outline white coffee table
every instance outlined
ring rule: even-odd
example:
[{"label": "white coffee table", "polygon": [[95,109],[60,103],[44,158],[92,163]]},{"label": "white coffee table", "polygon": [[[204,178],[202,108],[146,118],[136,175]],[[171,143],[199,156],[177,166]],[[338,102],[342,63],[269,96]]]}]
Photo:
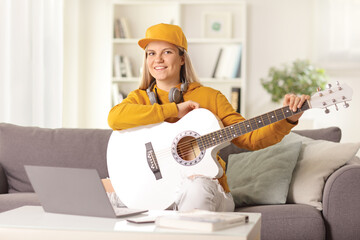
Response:
[{"label": "white coffee table", "polygon": [[[78,216],[61,214],[46,213],[41,206],[25,206],[5,212],[0,213],[0,239],[34,239],[38,240],[43,239],[49,239],[53,240],[62,239],[80,239],[93,240],[105,239],[109,240],[116,239],[139,239],[143,240],[147,239],[166,240],[201,239],[205,240],[218,239],[224,240],[227,239],[247,240],[260,239],[261,217],[261,213],[248,213],[250,221],[246,224],[236,227],[210,233],[205,233],[201,232],[178,230],[166,228],[160,228],[151,223],[145,224],[137,224],[129,223],[123,218],[118,219]],[[150,211],[149,213],[140,215],[138,217],[150,214],[158,214],[162,213],[166,214],[166,211]]]}]

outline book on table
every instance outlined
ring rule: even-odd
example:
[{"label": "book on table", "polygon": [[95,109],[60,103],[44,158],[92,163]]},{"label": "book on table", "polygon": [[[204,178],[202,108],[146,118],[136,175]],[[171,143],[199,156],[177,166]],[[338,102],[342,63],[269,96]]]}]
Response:
[{"label": "book on table", "polygon": [[193,210],[195,211],[184,212],[180,212],[176,214],[170,215],[165,215],[157,217],[155,221],[156,226],[162,227],[191,230],[210,232],[233,227],[245,224],[249,221],[248,215],[242,213],[232,212],[216,212],[201,210]]}]

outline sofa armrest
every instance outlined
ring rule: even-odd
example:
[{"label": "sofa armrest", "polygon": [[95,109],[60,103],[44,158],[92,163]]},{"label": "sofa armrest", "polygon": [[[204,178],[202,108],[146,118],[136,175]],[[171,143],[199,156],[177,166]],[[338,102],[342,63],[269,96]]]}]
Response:
[{"label": "sofa armrest", "polygon": [[324,189],[323,200],[323,218],[324,216],[327,232],[327,239],[357,239],[360,235],[360,200],[360,189],[359,185],[360,181],[360,164],[352,164],[350,165],[346,165],[339,169],[330,176],[326,182]]},{"label": "sofa armrest", "polygon": [[0,163],[0,194],[8,193],[8,184],[4,169],[3,168]]}]

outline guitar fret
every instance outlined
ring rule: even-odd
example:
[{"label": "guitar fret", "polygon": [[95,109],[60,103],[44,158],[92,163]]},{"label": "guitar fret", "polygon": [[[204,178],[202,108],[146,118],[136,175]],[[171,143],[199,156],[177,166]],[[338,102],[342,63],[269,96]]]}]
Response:
[{"label": "guitar fret", "polygon": [[219,133],[221,134],[219,136],[222,140],[224,138],[226,133],[225,133],[224,129],[220,129]]},{"label": "guitar fret", "polygon": [[275,111],[275,115],[277,120],[278,121],[284,118],[283,110],[281,109],[279,109]]},{"label": "guitar fret", "polygon": [[224,129],[226,133],[226,140],[230,140],[231,138],[231,134],[232,136],[231,132],[231,128],[224,128]]},{"label": "guitar fret", "polygon": [[265,114],[261,116],[263,117],[262,118],[265,126],[270,124],[271,122],[269,116],[270,115]]},{"label": "guitar fret", "polygon": [[260,116],[256,118],[256,121],[259,128],[263,127],[264,126],[264,122],[262,118],[262,116]]},{"label": "guitar fret", "polygon": [[283,108],[284,114],[285,117],[289,117],[293,115],[293,112],[287,107],[285,108]]},{"label": "guitar fret", "polygon": [[277,117],[276,116],[275,111],[272,111],[270,115],[268,114],[270,122],[273,123],[277,121]]},{"label": "guitar fret", "polygon": [[236,130],[234,126],[229,127],[232,129],[230,129],[231,131],[231,136],[236,136]]},{"label": "guitar fret", "polygon": [[230,138],[232,134],[231,131],[233,127],[232,125],[231,127],[227,128],[223,128],[226,130],[226,134],[228,138]]},{"label": "guitar fret", "polygon": [[200,148],[203,149],[217,145],[224,142],[229,141],[237,137],[260,128],[281,120],[291,116],[299,112],[304,111],[310,108],[308,102],[305,102],[300,110],[294,113],[288,107],[284,107],[264,114],[257,117],[240,122],[211,133],[205,135],[198,138],[197,142]]},{"label": "guitar fret", "polygon": [[219,132],[214,132],[212,140],[214,140],[212,141],[216,143],[216,144],[220,143],[220,139],[218,134],[217,133]]},{"label": "guitar fret", "polygon": [[202,137],[204,141],[202,142],[204,142],[204,146],[205,148],[209,147],[209,145],[208,136],[206,135]]},{"label": "guitar fret", "polygon": [[246,131],[245,127],[244,122],[240,122],[242,123],[239,123],[239,128],[238,128],[241,133],[246,133]]},{"label": "guitar fret", "polygon": [[216,135],[216,132],[212,132],[214,133],[210,133],[209,136],[209,144],[212,146],[217,144],[218,143],[217,141],[218,139]]},{"label": "guitar fret", "polygon": [[238,136],[242,135],[243,133],[240,128],[235,128],[235,135]]},{"label": "guitar fret", "polygon": [[230,129],[224,128],[226,139],[226,140],[230,140],[231,138],[231,134]]},{"label": "guitar fret", "polygon": [[256,121],[255,123],[254,119],[249,119],[248,121],[252,132],[255,128],[256,130],[257,125],[256,127]]},{"label": "guitar fret", "polygon": [[212,142],[218,144],[219,142],[217,141],[220,141],[219,137],[216,133],[218,132],[214,132],[212,135]]}]

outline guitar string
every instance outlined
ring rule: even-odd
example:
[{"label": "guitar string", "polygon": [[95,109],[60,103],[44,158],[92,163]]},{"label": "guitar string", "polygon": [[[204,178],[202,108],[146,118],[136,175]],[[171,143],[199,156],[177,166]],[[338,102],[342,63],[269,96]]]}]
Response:
[{"label": "guitar string", "polygon": [[[201,143],[205,145],[205,147],[209,145],[215,145],[219,144],[225,141],[221,139],[229,139],[233,138],[234,134],[239,135],[243,134],[242,133],[240,129],[230,128],[226,129],[224,128],[217,131],[197,138],[193,138],[189,140],[185,141],[182,142],[177,145],[177,150],[182,151],[193,148],[194,144],[195,143],[196,143],[198,139],[202,138]],[[217,141],[215,137],[220,138]],[[201,148],[200,145],[199,148]]]},{"label": "guitar string", "polygon": [[[212,133],[197,138],[193,138],[189,140],[181,142],[177,146],[177,150],[179,157],[183,158],[189,154],[189,153],[194,152],[194,142],[196,144],[195,148],[198,148],[201,152],[201,147],[196,143],[199,138],[206,138],[201,142],[206,145],[215,145],[220,144],[223,140],[216,141],[215,137],[220,137],[223,135],[228,138],[228,137],[232,137],[233,133],[239,136],[239,135],[243,134],[241,128],[242,127],[245,129],[250,127],[250,131],[256,130],[260,127],[265,126],[272,123],[270,119],[270,113],[272,114],[271,117],[275,117],[276,121],[280,121],[278,117],[286,117],[284,110],[286,110],[285,108],[281,108],[272,112],[261,115],[255,118],[249,119],[242,122],[240,124],[237,128],[228,128],[232,126],[229,126]],[[168,155],[170,149],[165,149],[157,151],[157,155],[160,159],[164,153]],[[263,125],[259,127],[257,121],[260,121]],[[263,119],[267,116],[268,123]],[[255,129],[253,129],[253,124],[255,125]],[[220,135],[217,133],[222,132]],[[282,119],[284,118],[280,118],[280,120]],[[213,136],[217,134],[217,136]],[[235,132],[238,131],[239,133]],[[241,125],[247,125],[246,126]],[[236,124],[232,125],[233,126]]]},{"label": "guitar string", "polygon": [[[197,138],[193,138],[193,139],[188,140],[178,144],[177,147],[177,152],[179,156],[183,159],[189,154],[194,151],[194,149],[198,148],[201,152],[201,148],[197,143]],[[161,158],[165,155],[166,157],[171,151],[171,148],[167,149],[163,149],[155,152],[158,153],[155,155],[159,158]]]},{"label": "guitar string", "polygon": [[[184,157],[189,155],[189,154],[194,152],[194,150],[198,150],[196,148],[201,151],[201,147],[197,143],[197,139],[200,139],[198,138],[192,138],[192,139],[185,141],[182,142],[177,145],[177,152],[179,156],[183,159]],[[206,146],[217,145],[224,141],[216,141],[210,133],[209,135],[205,135],[200,137],[203,138],[202,143]],[[234,128],[229,128],[227,132],[225,129],[218,130],[224,132],[219,135],[221,136],[225,136],[224,138],[228,139],[229,138],[233,138],[234,133],[238,134],[236,135],[241,135],[241,131],[242,130],[237,130]],[[162,158],[164,154],[166,157],[169,153],[169,149],[162,149],[164,150],[159,150],[156,155],[160,158]],[[211,134],[216,136],[216,133]],[[240,133],[236,133],[236,131],[240,132]]]},{"label": "guitar string", "polygon": [[[246,127],[240,125],[235,128],[235,124],[206,135],[180,143],[178,145],[177,149],[182,150],[190,148],[188,147],[192,148],[193,143],[197,141],[197,139],[201,138],[204,139],[200,142],[205,145],[209,145],[218,144],[225,141],[221,139],[229,139],[229,140],[235,137],[234,135],[238,136],[244,134],[248,131],[252,131],[254,130],[252,125],[255,124],[255,129],[259,128],[259,126],[256,122],[256,119],[249,119],[248,122],[240,122],[243,124],[241,125],[245,125],[247,124],[250,129],[246,129]],[[265,124],[266,125],[268,125],[264,119]],[[271,123],[270,119],[268,122]],[[244,130],[240,129],[242,127]],[[263,115],[262,118],[263,119]]]},{"label": "guitar string", "polygon": [[[197,151],[195,150],[202,151],[201,148],[202,147],[197,144],[197,139],[199,138],[192,138],[192,139],[182,142],[177,145],[177,152],[179,156],[183,159],[191,153],[193,153]],[[218,137],[223,135],[222,139],[230,139],[234,138],[234,135],[240,136],[242,133],[241,129],[229,128],[228,127],[227,131],[223,129],[218,130],[223,132],[219,135],[218,133]],[[206,146],[214,146],[219,144],[225,141],[221,140],[216,140],[213,135],[216,135],[215,131],[214,133],[202,136],[204,139],[202,142],[205,146],[207,148]],[[158,150],[156,155],[158,158],[162,158],[165,156],[163,155],[168,156],[170,149],[168,149]],[[197,157],[196,154],[195,157]]]},{"label": "guitar string", "polygon": [[[202,142],[205,146],[210,145],[216,145],[221,143],[222,141],[221,140],[217,141],[215,137],[219,137],[223,136],[226,138],[233,138],[233,135],[239,135],[243,134],[241,128],[242,127],[245,129],[245,126],[241,126],[241,125],[235,129],[233,124],[231,129],[230,127],[224,128],[212,133],[199,137],[204,139]],[[194,145],[196,142],[198,138],[195,138],[185,141],[182,142],[177,145],[177,150],[178,154],[182,159],[190,153],[194,151]],[[254,130],[252,125],[254,124],[256,125],[255,130],[259,127],[255,119],[250,119],[246,121],[248,122],[240,122],[244,125],[246,125],[251,128],[250,131]],[[169,149],[163,149],[165,150],[161,150],[157,151],[159,158],[163,157],[162,156],[162,151],[164,151],[164,154],[168,155],[168,153]],[[201,152],[201,148],[200,146],[195,146],[196,147],[198,147]],[[220,134],[218,133],[221,132]]]},{"label": "guitar string", "polygon": [[[194,150],[194,143],[196,143],[196,139],[190,139],[192,140],[188,140],[179,144],[177,148],[177,152],[178,154],[182,159]],[[169,149],[164,149],[157,151],[156,150],[156,154],[157,158],[162,158],[163,156],[167,156],[168,154],[172,152],[170,147]],[[200,149],[200,147],[195,145],[195,149],[197,147]]]}]

